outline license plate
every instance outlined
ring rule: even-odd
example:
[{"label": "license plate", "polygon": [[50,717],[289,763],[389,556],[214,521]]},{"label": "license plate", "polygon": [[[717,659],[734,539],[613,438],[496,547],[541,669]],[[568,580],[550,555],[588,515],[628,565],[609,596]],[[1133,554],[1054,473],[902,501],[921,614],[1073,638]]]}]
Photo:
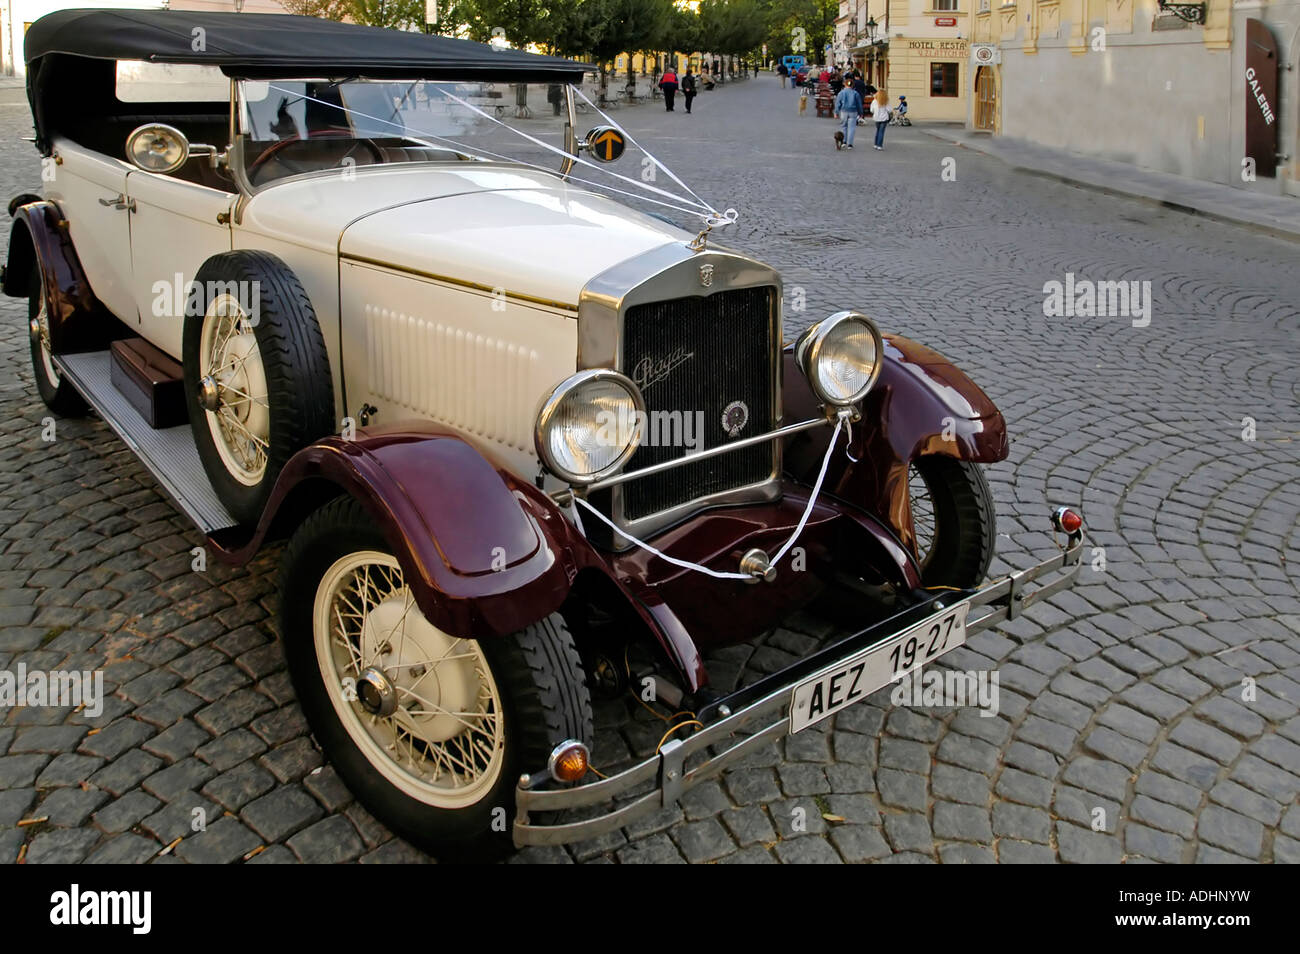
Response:
[{"label": "license plate", "polygon": [[886,641],[854,655],[795,687],[790,708],[790,733],[797,733],[825,719],[911,671],[964,644],[970,603],[963,602],[929,618]]}]

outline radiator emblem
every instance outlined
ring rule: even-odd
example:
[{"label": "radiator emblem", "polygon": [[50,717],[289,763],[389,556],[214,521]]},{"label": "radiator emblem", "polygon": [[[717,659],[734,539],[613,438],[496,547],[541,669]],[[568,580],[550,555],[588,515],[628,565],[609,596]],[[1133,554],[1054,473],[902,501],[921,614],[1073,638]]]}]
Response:
[{"label": "radiator emblem", "polygon": [[652,385],[667,378],[676,367],[694,358],[694,353],[680,347],[667,355],[658,359],[647,356],[641,359],[632,370],[631,377],[635,384],[643,391]]},{"label": "radiator emblem", "polygon": [[731,437],[737,437],[749,421],[750,414],[749,409],[743,401],[736,400],[727,405],[723,412],[721,422],[723,430]]},{"label": "radiator emblem", "polygon": [[700,267],[700,284],[704,287],[709,287],[713,284],[714,265],[710,264],[702,264]]}]

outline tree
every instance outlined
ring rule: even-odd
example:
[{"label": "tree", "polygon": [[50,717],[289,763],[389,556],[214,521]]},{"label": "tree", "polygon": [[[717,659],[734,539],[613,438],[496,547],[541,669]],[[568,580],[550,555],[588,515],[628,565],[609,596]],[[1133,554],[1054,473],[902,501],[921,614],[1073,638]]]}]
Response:
[{"label": "tree", "polygon": [[401,29],[410,29],[423,26],[426,13],[425,0],[350,0],[348,13],[356,23],[372,26]]},{"label": "tree", "polygon": [[761,0],[766,10],[766,31],[763,40],[769,47],[769,55],[776,57],[789,53],[805,55],[811,63],[820,61],[826,45],[834,40],[834,22],[838,14],[838,0]]},{"label": "tree", "polygon": [[701,18],[698,12],[673,6],[666,24],[665,36],[662,41],[662,48],[670,52],[684,52],[690,55],[703,47]]},{"label": "tree", "polygon": [[339,21],[343,20],[350,12],[351,0],[280,0],[281,4],[289,13]]},{"label": "tree", "polygon": [[552,14],[557,21],[552,25],[555,51],[567,56],[593,56],[600,69],[601,95],[604,99],[609,65],[619,54],[629,53],[628,72],[629,83],[634,82],[631,53],[646,52],[660,48],[668,32],[672,9],[671,0],[573,0],[567,4],[553,6]]},{"label": "tree", "polygon": [[474,0],[458,4],[459,21],[467,28],[468,38],[485,43],[496,37],[503,37],[514,47],[523,49],[534,43],[547,43],[553,30],[551,4],[542,0]]}]

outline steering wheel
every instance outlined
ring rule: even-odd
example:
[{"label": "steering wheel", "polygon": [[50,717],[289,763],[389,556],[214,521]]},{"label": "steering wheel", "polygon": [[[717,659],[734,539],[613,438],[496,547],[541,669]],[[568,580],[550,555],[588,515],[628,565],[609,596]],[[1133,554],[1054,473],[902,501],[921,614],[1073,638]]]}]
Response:
[{"label": "steering wheel", "polygon": [[[281,154],[288,146],[319,138],[354,138],[350,131],[335,129],[323,129],[310,132],[306,138],[295,135],[272,144],[248,166],[247,173],[250,182],[262,167],[273,159],[294,175],[317,170],[302,167],[288,161]],[[385,158],[380,146],[369,138],[355,138],[356,144],[364,144],[371,150],[373,159],[380,164]],[[355,145],[339,160],[341,161],[350,157],[355,149]]]}]

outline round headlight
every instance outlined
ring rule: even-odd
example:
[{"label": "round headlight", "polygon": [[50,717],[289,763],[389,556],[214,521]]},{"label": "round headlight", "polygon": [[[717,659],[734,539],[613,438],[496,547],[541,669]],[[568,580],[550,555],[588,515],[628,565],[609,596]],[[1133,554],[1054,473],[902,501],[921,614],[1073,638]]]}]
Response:
[{"label": "round headlight", "polygon": [[548,470],[571,484],[586,485],[608,476],[623,466],[639,446],[645,418],[644,400],[634,383],[621,373],[604,368],[579,372],[558,385],[542,403],[535,428],[535,446],[540,458]]},{"label": "round headlight", "polygon": [[883,351],[883,340],[875,324],[865,316],[851,311],[843,311],[832,315],[808,329],[800,339],[796,349],[796,358],[818,398],[827,404],[845,406],[856,403],[866,395],[879,376]]}]

